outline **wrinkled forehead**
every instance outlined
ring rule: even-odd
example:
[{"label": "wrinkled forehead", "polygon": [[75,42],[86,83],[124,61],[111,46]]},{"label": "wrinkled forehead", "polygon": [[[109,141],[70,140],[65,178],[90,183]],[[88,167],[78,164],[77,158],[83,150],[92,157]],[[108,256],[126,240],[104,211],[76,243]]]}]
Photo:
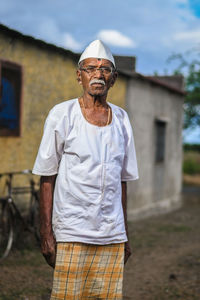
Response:
[{"label": "wrinkled forehead", "polygon": [[83,66],[93,65],[94,66],[106,66],[113,67],[113,66],[112,62],[106,59],[96,58],[86,58],[88,59],[84,59],[80,64]]}]

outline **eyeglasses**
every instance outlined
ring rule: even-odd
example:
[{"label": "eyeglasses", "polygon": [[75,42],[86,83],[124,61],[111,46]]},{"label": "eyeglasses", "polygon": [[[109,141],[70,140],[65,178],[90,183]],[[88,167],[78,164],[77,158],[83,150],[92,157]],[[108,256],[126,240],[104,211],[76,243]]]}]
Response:
[{"label": "eyeglasses", "polygon": [[84,68],[82,67],[79,69],[82,70],[86,72],[91,75],[95,74],[97,70],[101,71],[104,75],[110,75],[113,71],[114,69],[111,67],[105,67],[107,66],[103,67],[103,66],[99,68],[94,66],[89,66]]}]

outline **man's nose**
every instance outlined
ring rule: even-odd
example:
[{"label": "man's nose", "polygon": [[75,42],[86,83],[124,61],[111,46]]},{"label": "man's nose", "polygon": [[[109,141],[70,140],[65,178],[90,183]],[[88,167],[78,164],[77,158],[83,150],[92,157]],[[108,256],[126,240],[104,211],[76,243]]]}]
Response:
[{"label": "man's nose", "polygon": [[103,74],[103,70],[102,70],[99,68],[97,68],[95,72],[95,77],[99,78],[103,78],[104,77]]}]

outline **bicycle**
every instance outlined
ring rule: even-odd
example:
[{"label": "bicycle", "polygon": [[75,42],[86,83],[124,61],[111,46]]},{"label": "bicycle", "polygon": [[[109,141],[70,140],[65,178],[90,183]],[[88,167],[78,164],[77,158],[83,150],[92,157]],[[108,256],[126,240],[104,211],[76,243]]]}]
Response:
[{"label": "bicycle", "polygon": [[[1,260],[7,257],[12,247],[14,239],[14,234],[16,221],[20,220],[21,224],[22,224],[24,229],[34,234],[39,243],[39,196],[38,189],[36,189],[34,180],[32,179],[32,175],[29,181],[29,186],[13,187],[13,176],[18,175],[23,175],[32,174],[31,171],[29,170],[24,170],[20,172],[0,173],[0,178],[6,176],[5,186],[7,189],[6,195],[4,197],[0,197],[0,260]],[[18,207],[14,198],[14,195],[18,195],[26,194],[30,194],[30,198],[29,211],[27,220],[22,214],[22,213]]]}]

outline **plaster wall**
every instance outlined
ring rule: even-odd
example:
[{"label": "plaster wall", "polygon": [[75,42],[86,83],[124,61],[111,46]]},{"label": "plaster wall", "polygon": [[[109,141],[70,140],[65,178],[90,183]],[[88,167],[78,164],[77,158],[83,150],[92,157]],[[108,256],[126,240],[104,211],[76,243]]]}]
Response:
[{"label": "plaster wall", "polygon": [[[76,70],[77,62],[66,54],[65,55],[56,50],[48,49],[48,46],[41,48],[35,43],[30,43],[25,40],[10,37],[4,34],[0,33],[0,59],[7,60],[20,64],[23,68],[23,86],[22,115],[21,119],[22,127],[21,136],[17,137],[0,137],[0,149],[1,153],[0,162],[0,173],[3,172],[17,171],[25,169],[32,169],[35,158],[41,138],[45,119],[50,109],[56,104],[69,99],[75,98],[81,95],[82,91],[76,80]],[[117,105],[124,107],[126,90],[126,79],[119,77],[115,86],[111,89],[107,100]]]},{"label": "plaster wall", "polygon": [[[171,210],[180,205],[180,200],[182,165],[182,114],[183,96],[173,93],[166,89],[152,84],[146,81],[138,79],[131,79],[128,85],[126,101],[126,107],[133,127],[139,170],[139,180],[129,183],[128,188],[128,195],[129,199],[128,206],[128,213],[129,219],[135,219],[162,212],[166,212]],[[155,159],[156,144],[155,141],[155,119],[161,119],[166,121],[165,157],[163,162],[156,163]]]}]

